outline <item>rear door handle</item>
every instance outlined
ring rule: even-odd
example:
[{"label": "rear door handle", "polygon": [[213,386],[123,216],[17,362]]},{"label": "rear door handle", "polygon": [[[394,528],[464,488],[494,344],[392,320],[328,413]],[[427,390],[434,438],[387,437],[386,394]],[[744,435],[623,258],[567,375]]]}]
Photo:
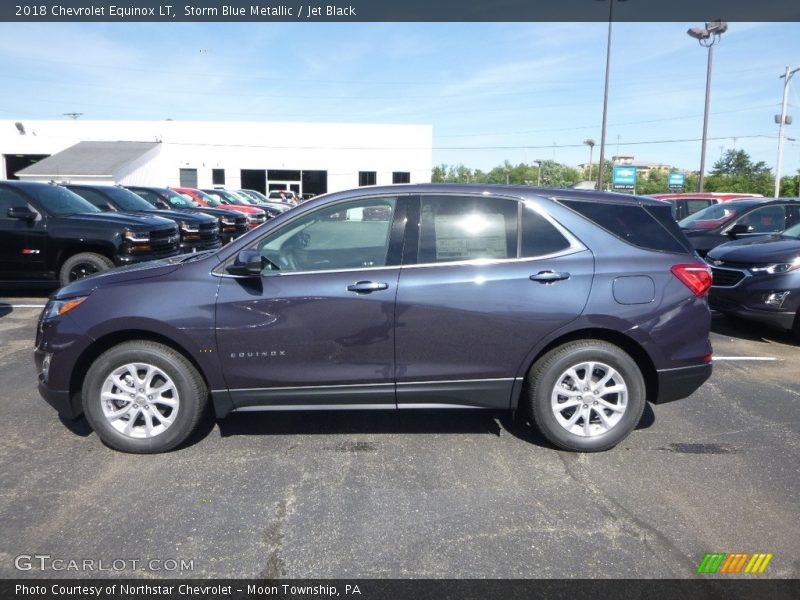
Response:
[{"label": "rear door handle", "polygon": [[546,284],[551,283],[558,281],[569,279],[571,273],[565,272],[542,271],[538,273],[530,276],[531,280]]},{"label": "rear door handle", "polygon": [[386,283],[367,281],[360,281],[347,286],[347,290],[353,292],[361,294],[367,294],[376,291],[384,290],[388,289],[388,284]]}]

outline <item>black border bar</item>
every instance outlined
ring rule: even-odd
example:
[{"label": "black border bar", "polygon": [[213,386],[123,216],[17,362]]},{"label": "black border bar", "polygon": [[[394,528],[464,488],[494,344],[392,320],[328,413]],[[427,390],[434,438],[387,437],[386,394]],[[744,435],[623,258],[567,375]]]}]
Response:
[{"label": "black border bar", "polygon": [[529,22],[566,21],[577,22],[608,21],[609,3],[614,2],[614,21],[629,22],[676,22],[695,21],[699,23],[719,19],[730,21],[800,21],[800,2],[795,0],[422,0],[182,0],[178,2],[171,0],[4,0],[0,4],[0,21],[19,22],[280,22]]},{"label": "black border bar", "polygon": [[[82,600],[90,597],[99,600],[179,600],[211,598],[225,600],[304,600],[330,598],[353,600],[529,600],[548,599],[569,600],[585,598],[632,600],[764,600],[793,600],[800,596],[800,579],[747,579],[740,577],[718,578],[699,576],[693,579],[651,580],[554,580],[458,580],[438,579],[392,580],[359,579],[347,580],[267,580],[105,579],[32,579],[0,580],[0,596],[5,600]],[[22,592],[18,586],[39,587],[41,592]],[[292,588],[309,590],[310,593],[291,592]],[[277,593],[263,591],[274,587]]]}]

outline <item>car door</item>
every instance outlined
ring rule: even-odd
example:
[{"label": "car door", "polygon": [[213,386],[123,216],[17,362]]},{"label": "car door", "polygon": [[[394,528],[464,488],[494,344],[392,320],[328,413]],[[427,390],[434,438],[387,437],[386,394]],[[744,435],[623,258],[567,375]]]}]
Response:
[{"label": "car door", "polygon": [[[260,251],[265,266],[260,277],[243,277],[222,273],[216,310],[217,344],[233,404],[238,408],[268,407],[279,410],[316,406],[349,406],[359,408],[395,408],[394,357],[395,302],[407,197],[381,196],[338,202],[302,214],[257,238],[248,248]],[[364,215],[379,212],[386,217],[381,220],[364,219]]]},{"label": "car door", "polygon": [[8,217],[8,213],[10,208],[34,209],[23,194],[9,186],[0,185],[0,279],[15,280],[31,280],[40,279],[44,276],[46,249],[46,235],[43,219],[39,213],[34,221]]},{"label": "car door", "polygon": [[737,225],[743,225],[747,227],[747,231],[736,235],[737,239],[776,233],[787,229],[787,212],[791,206],[779,203],[776,204],[768,204],[749,211],[745,214],[734,221],[727,229]]},{"label": "car door", "polygon": [[522,382],[516,377],[526,356],[544,336],[578,317],[587,301],[594,269],[593,256],[570,233],[531,206],[509,198],[482,196],[430,194],[420,196],[418,239],[412,239],[416,229],[411,226],[405,248],[417,251],[417,264],[401,268],[396,307],[396,362],[398,407],[439,406],[464,406],[508,409],[513,389]]}]

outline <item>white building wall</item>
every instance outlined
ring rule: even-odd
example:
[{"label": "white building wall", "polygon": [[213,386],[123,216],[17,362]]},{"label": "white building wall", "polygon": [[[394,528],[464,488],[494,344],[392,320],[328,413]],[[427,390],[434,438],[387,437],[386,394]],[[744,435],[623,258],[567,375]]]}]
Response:
[{"label": "white building wall", "polygon": [[[228,122],[136,121],[90,121],[74,120],[52,121],[21,121],[25,134],[20,134],[13,121],[0,121],[0,154],[53,154],[81,141],[158,141],[162,143],[156,155],[129,172],[122,173],[117,183],[178,186],[180,168],[197,168],[199,187],[212,187],[212,168],[225,168],[226,188],[241,188],[240,169],[327,170],[329,192],[358,187],[358,171],[377,171],[377,184],[391,184],[394,171],[409,172],[412,183],[430,182],[432,166],[432,127],[428,125],[394,125],[372,124]],[[0,161],[0,176],[6,178],[5,161]]]}]

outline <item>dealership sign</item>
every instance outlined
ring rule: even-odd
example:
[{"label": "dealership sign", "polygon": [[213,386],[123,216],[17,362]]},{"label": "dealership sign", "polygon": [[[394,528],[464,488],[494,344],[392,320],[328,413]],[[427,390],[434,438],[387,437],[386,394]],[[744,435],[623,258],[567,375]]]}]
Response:
[{"label": "dealership sign", "polygon": [[683,188],[685,184],[685,174],[680,172],[671,172],[668,177],[668,184],[669,188]]},{"label": "dealership sign", "polygon": [[615,189],[635,189],[637,172],[636,167],[629,166],[614,166],[612,172],[612,187]]}]

